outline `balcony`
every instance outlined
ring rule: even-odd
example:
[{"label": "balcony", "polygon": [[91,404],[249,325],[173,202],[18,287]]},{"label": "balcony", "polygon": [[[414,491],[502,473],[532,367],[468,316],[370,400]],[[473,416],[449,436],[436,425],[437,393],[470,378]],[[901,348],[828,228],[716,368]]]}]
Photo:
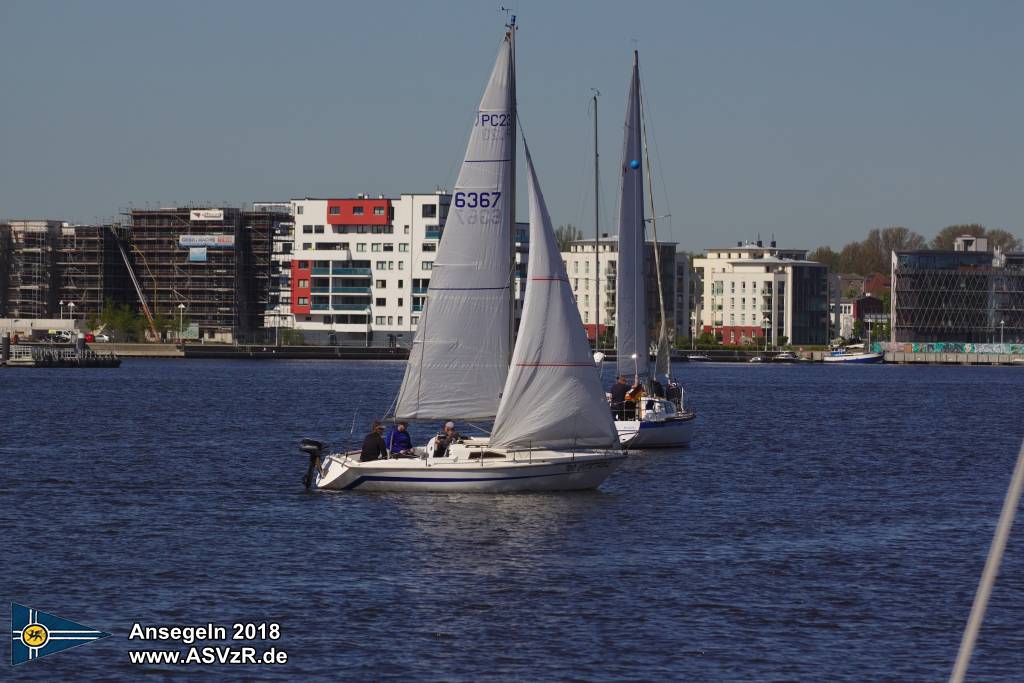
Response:
[{"label": "balcony", "polygon": [[428,291],[428,287],[412,287],[412,293],[415,294],[426,294]]},{"label": "balcony", "polygon": [[312,275],[330,275],[330,269],[328,268],[312,268]]},{"label": "balcony", "polygon": [[340,286],[333,286],[330,291],[333,293],[349,293],[370,294],[372,289],[368,286],[362,287]]},{"label": "balcony", "polygon": [[415,312],[421,312],[423,309],[423,304],[412,304],[412,311]]},{"label": "balcony", "polygon": [[366,304],[335,304],[330,307],[334,310],[343,311],[366,311],[370,308],[368,303]]},{"label": "balcony", "polygon": [[427,229],[425,232],[425,239],[440,239],[444,230],[438,229]]},{"label": "balcony", "polygon": [[314,287],[309,290],[315,294],[325,294],[330,292],[330,288],[326,287]]},{"label": "balcony", "polygon": [[[338,275],[350,275],[371,276],[371,269],[367,268],[347,268],[337,267],[330,270],[331,274]],[[313,274],[322,274],[315,270]],[[327,274],[325,269],[323,274]]]},{"label": "balcony", "polygon": [[329,304],[311,304],[311,310],[318,311],[325,311],[331,309]]}]

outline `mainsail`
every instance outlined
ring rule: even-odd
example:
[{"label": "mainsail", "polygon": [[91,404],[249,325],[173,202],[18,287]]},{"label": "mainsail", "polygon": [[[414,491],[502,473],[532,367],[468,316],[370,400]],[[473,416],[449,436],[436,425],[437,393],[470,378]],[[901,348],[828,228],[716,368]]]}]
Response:
[{"label": "mainsail", "polygon": [[513,49],[514,29],[510,29],[503,41],[474,122],[465,156],[454,191],[450,210],[433,267],[424,308],[420,318],[395,411],[397,417],[413,419],[488,419],[495,415],[508,370],[510,348],[511,294],[513,260],[515,139],[515,83]]},{"label": "mainsail", "polygon": [[631,376],[635,373],[642,378],[648,374],[648,361],[649,347],[646,311],[644,267],[645,255],[643,179],[638,55],[635,51],[626,113],[619,214],[616,307],[617,369],[619,374]]},{"label": "mainsail", "polygon": [[510,368],[490,440],[493,447],[542,447],[546,448],[611,447],[619,442],[577,306],[575,302],[531,159],[527,148],[531,252],[522,318]]}]

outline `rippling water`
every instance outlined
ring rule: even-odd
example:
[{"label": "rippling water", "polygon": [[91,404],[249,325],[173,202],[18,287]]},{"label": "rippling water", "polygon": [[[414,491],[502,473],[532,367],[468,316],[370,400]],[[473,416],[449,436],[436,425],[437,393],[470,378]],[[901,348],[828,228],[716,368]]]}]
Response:
[{"label": "rippling water", "polygon": [[[1024,430],[1024,368],[863,366],[851,367],[698,364],[676,366],[700,419],[691,449],[632,457],[596,492],[532,495],[304,493],[300,482],[306,462],[294,447],[301,436],[321,436],[335,444],[354,443],[391,402],[403,373],[402,363],[161,361],[127,360],[120,370],[0,370],[4,593],[2,597],[112,632],[114,637],[9,670],[19,676],[60,679],[165,679],[215,674],[222,678],[494,680],[944,680],[949,675]],[[126,652],[146,645],[126,639],[133,622],[152,625],[277,621],[288,664],[280,667],[132,666]],[[1017,520],[969,674],[971,681],[1021,681],[1024,661],[1024,519]]]}]

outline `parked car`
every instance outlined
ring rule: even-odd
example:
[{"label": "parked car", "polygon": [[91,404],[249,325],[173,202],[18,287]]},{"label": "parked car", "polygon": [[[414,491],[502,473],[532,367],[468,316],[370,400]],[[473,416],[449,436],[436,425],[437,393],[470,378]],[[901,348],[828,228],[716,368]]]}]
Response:
[{"label": "parked car", "polygon": [[95,342],[110,342],[111,339],[108,334],[100,333],[95,335],[94,333],[93,338]]}]

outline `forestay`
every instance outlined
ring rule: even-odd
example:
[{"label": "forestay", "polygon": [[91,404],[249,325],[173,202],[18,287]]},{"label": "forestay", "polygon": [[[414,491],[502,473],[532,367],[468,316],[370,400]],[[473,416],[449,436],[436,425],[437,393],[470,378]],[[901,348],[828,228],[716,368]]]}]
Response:
[{"label": "forestay", "polygon": [[495,416],[508,369],[510,341],[513,223],[514,199],[511,195],[515,164],[515,92],[511,31],[505,36],[474,122],[466,154],[455,187],[443,237],[434,260],[430,283],[397,403],[396,414],[400,418],[460,419],[486,419]]},{"label": "forestay", "polygon": [[535,447],[539,448],[610,447],[618,444],[617,435],[572,292],[528,149],[526,153],[529,191],[531,252],[522,318],[508,377],[489,443],[495,447]]},{"label": "forestay", "polygon": [[632,76],[626,111],[619,213],[616,308],[617,368],[619,374],[631,376],[637,371],[642,378],[647,374],[649,348],[646,312],[644,269],[645,254],[643,181],[638,56],[634,51]]}]

